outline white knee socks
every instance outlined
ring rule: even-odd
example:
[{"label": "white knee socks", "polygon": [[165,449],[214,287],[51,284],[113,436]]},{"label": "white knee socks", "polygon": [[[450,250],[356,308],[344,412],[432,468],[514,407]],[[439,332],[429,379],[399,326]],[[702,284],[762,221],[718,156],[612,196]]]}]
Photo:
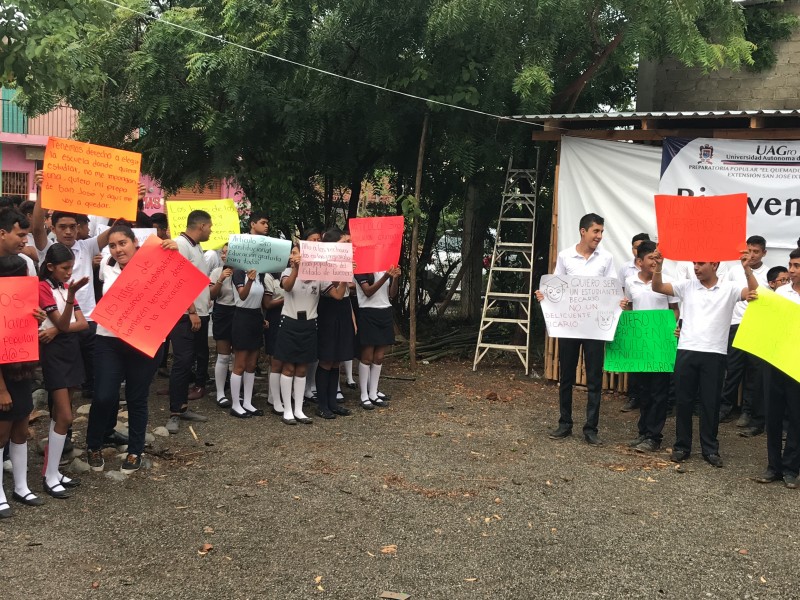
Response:
[{"label": "white knee socks", "polygon": [[[294,418],[292,411],[292,392],[293,378],[282,374],[280,376],[280,388],[283,412],[283,418],[289,420],[293,420]],[[303,388],[301,388],[299,393],[301,400],[303,396]]]},{"label": "white knee socks", "polygon": [[9,457],[12,462],[12,468],[14,484],[14,491],[24,498],[31,493],[27,483],[27,467],[28,459],[27,442],[20,444],[9,442]]},{"label": "white knee socks", "polygon": [[214,373],[215,373],[216,396],[218,401],[225,397],[224,390],[228,372],[228,367],[230,360],[230,355],[217,354],[217,356]]},{"label": "white knee socks", "polygon": [[47,451],[45,463],[45,470],[44,475],[47,485],[57,491],[64,491],[61,482],[61,475],[59,472],[59,464],[65,443],[66,435],[56,433],[53,427],[54,423],[49,434]]},{"label": "white knee socks", "polygon": [[369,399],[373,400],[377,399],[378,384],[381,371],[382,365],[372,363],[369,368],[369,384],[368,391]]},{"label": "white knee socks", "polygon": [[230,409],[240,415],[245,413],[244,409],[242,408],[240,394],[243,380],[243,376],[232,373],[230,378],[231,400],[232,404]]},{"label": "white knee socks", "polygon": [[359,362],[359,377],[360,397],[362,402],[369,400],[368,386],[370,379],[370,366]]},{"label": "white knee socks", "polygon": [[304,392],[307,379],[306,377],[299,377],[295,376],[293,385],[294,391],[294,417],[297,419],[303,419],[307,418],[302,409],[304,397]]},{"label": "white knee socks", "polygon": [[243,398],[242,407],[247,411],[252,411],[256,410],[255,407],[252,403],[252,398],[255,379],[255,372],[245,372],[243,375],[244,391],[243,389],[244,394]]},{"label": "white knee socks", "polygon": [[268,402],[273,405],[275,410],[279,411],[283,411],[283,405],[281,399],[281,389],[280,385],[281,377],[281,373],[271,373],[269,375],[269,389]]},{"label": "white knee socks", "polygon": [[342,363],[343,364],[348,384],[354,384],[355,382],[353,378],[353,361],[349,360]]}]

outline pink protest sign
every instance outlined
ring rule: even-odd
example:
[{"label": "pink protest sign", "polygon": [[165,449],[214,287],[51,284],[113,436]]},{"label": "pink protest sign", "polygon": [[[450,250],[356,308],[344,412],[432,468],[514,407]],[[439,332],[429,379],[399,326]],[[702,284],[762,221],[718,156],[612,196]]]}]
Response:
[{"label": "pink protest sign", "polygon": [[139,249],[107,292],[98,303],[91,315],[94,320],[116,334],[130,345],[151,357],[155,356],[165,337],[203,288],[209,285],[209,279],[176,250],[165,250],[161,248],[161,240],[156,236],[150,236]]},{"label": "pink protest sign", "polygon": [[355,218],[348,221],[353,248],[354,260],[356,264],[355,273],[359,274],[390,270],[392,266],[397,266],[399,261],[404,227],[404,218],[400,216],[387,217]]},{"label": "pink protest sign", "polygon": [[353,280],[353,247],[351,243],[328,243],[304,241],[300,241],[301,262],[298,275],[301,280],[308,281],[314,280],[336,282]]}]

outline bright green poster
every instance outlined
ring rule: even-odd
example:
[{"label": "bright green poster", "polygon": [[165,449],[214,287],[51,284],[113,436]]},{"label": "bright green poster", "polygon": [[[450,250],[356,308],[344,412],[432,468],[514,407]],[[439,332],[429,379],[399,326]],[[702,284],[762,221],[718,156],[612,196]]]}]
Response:
[{"label": "bright green poster", "polygon": [[671,310],[635,310],[622,312],[613,342],[606,343],[604,370],[614,372],[673,372],[677,347],[677,340],[674,335],[676,324],[675,313]]}]

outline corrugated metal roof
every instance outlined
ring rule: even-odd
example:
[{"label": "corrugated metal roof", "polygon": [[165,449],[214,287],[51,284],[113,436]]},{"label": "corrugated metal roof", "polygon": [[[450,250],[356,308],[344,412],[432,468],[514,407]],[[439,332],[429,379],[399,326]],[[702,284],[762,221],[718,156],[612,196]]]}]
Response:
[{"label": "corrugated metal roof", "polygon": [[527,115],[514,116],[515,119],[522,119],[532,121],[563,120],[621,120],[655,118],[709,118],[732,117],[751,117],[756,116],[775,117],[800,116],[800,109],[785,109],[781,110],[756,110],[724,111],[673,111],[651,112],[622,112],[574,113]]}]

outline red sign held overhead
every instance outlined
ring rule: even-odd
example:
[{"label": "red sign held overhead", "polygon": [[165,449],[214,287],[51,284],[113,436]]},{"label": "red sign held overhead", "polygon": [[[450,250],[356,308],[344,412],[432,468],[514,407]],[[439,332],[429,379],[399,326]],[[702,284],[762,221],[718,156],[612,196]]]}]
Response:
[{"label": "red sign held overhead", "polygon": [[386,271],[393,267],[398,265],[400,256],[404,226],[404,218],[400,216],[386,217],[355,218],[348,221],[353,249],[353,260],[356,264],[355,273],[360,274]]},{"label": "red sign held overhead", "polygon": [[717,196],[687,196],[655,195],[655,202],[659,250],[665,258],[677,261],[708,262],[718,262],[739,259],[743,243],[746,239],[747,195],[743,193]]},{"label": "red sign held overhead", "polygon": [[130,345],[151,357],[155,356],[164,339],[190,305],[204,288],[209,285],[209,279],[176,250],[165,250],[161,248],[161,239],[151,235],[139,249],[110,288],[104,295],[92,313],[93,320],[113,332]]}]

